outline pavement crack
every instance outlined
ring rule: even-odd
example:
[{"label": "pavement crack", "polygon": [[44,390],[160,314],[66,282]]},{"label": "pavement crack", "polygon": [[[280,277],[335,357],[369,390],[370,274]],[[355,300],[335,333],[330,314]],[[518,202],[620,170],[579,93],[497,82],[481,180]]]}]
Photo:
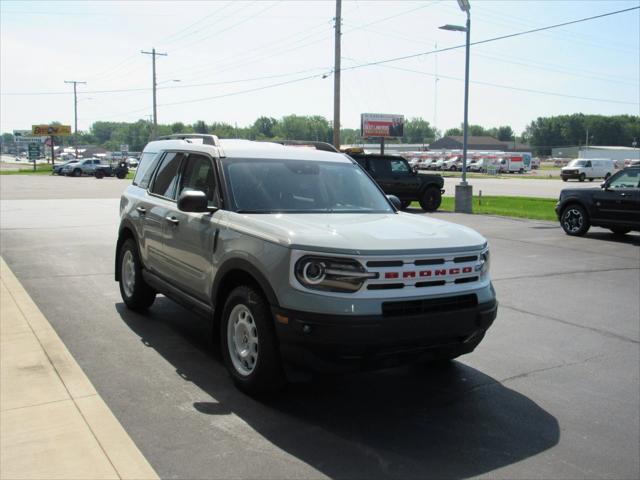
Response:
[{"label": "pavement crack", "polygon": [[[530,245],[535,245],[541,247],[548,248],[552,248],[562,250],[568,250],[572,252],[576,252],[576,245],[570,244],[566,244],[568,246],[551,244],[543,242],[537,242],[529,240],[518,239],[513,237],[504,237],[493,235],[486,235],[489,239],[504,240],[502,241],[522,243]],[[614,255],[609,252],[604,252],[601,250],[594,252],[586,249],[581,251],[592,254],[595,253],[605,256],[620,258],[628,260],[631,257],[618,255]],[[637,245],[635,242],[631,245]]]},{"label": "pavement crack", "polygon": [[499,307],[510,309],[517,312],[533,316],[542,318],[560,323],[593,332],[608,337],[613,338],[638,345],[640,341],[605,330],[576,323],[566,320],[551,316],[529,311],[508,305],[501,302]]},{"label": "pavement crack", "polygon": [[598,269],[592,270],[580,270],[560,272],[552,273],[548,273],[536,275],[527,275],[506,277],[498,278],[492,278],[493,283],[497,282],[509,280],[529,279],[538,278],[545,278],[557,276],[569,275],[585,273],[587,274],[592,273],[601,273],[621,271],[640,270],[640,265],[639,267],[621,268]]}]

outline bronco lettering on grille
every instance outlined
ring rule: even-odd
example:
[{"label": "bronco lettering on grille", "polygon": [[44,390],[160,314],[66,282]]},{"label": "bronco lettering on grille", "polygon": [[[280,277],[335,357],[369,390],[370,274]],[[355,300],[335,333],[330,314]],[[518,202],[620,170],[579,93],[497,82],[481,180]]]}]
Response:
[{"label": "bronco lettering on grille", "polygon": [[395,272],[387,272],[383,275],[385,279],[399,279],[401,277],[405,279],[410,278],[440,276],[454,276],[462,274],[468,274],[474,271],[473,267],[468,266],[461,268],[440,269],[430,270],[413,271]]}]

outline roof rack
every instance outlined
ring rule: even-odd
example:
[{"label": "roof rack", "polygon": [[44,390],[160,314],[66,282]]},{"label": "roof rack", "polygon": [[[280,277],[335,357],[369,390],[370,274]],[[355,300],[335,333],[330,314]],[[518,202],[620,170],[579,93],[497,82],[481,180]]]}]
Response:
[{"label": "roof rack", "polygon": [[156,140],[178,140],[201,139],[203,144],[209,145],[220,146],[219,138],[215,135],[209,134],[172,134],[172,135],[159,136]]},{"label": "roof rack", "polygon": [[287,146],[314,147],[317,150],[340,153],[340,151],[330,144],[326,142],[317,141],[295,140],[264,140],[267,142],[274,143],[278,143]]}]

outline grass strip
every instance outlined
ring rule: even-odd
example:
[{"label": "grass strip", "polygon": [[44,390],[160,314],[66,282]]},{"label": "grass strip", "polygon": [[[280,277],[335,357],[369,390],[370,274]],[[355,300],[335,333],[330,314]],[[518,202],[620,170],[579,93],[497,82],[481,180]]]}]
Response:
[{"label": "grass strip", "polygon": [[9,169],[0,169],[0,175],[48,175],[52,173],[52,165],[38,165],[35,170],[31,167],[27,167],[21,168],[17,170]]},{"label": "grass strip", "polygon": [[[555,208],[557,201],[556,199],[524,197],[496,196],[482,196],[481,199],[477,196],[473,196],[473,214],[495,215],[528,219],[556,221]],[[455,208],[455,199],[452,197],[443,197],[441,206],[438,210],[454,212]],[[410,207],[419,208],[419,204],[414,201]]]}]

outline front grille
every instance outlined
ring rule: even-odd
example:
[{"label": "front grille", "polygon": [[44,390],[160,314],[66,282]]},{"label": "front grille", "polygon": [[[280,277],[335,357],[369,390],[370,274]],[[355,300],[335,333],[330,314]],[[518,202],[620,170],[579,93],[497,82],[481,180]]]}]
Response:
[{"label": "front grille", "polygon": [[471,308],[477,306],[477,298],[475,294],[467,295],[439,298],[408,301],[403,301],[383,302],[382,307],[383,316],[388,317],[398,317],[437,313],[447,312]]}]

